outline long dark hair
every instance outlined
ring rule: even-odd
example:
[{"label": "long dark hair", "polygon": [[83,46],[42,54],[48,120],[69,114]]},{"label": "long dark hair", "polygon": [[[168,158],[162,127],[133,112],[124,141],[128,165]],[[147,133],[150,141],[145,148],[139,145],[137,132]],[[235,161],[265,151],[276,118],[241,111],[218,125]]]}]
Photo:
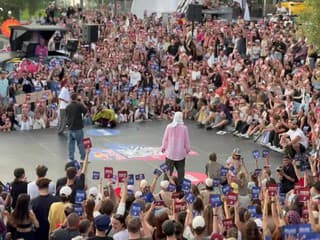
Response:
[{"label": "long dark hair", "polygon": [[23,193],[18,196],[15,208],[12,214],[12,219],[13,217],[14,222],[20,223],[24,221],[29,219],[30,201],[30,197],[28,194],[24,193]]}]

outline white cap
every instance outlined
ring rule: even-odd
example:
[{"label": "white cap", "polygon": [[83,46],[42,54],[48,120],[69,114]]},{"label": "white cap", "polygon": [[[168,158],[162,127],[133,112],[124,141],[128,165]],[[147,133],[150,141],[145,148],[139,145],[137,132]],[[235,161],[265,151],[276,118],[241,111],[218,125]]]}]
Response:
[{"label": "white cap", "polygon": [[166,190],[167,190],[167,189],[169,185],[169,181],[168,180],[164,180],[160,182],[160,187]]},{"label": "white cap", "polygon": [[201,228],[205,227],[205,221],[203,217],[201,216],[197,216],[193,219],[192,224],[192,228],[195,229],[200,227]]},{"label": "white cap", "polygon": [[213,179],[209,178],[208,177],[205,181],[206,186],[208,187],[212,187],[213,185]]},{"label": "white cap", "polygon": [[127,191],[128,190],[134,191],[134,185],[128,185],[127,187]]},{"label": "white cap", "polygon": [[88,191],[88,195],[91,196],[97,197],[96,196],[98,195],[98,191],[97,187],[91,187]]},{"label": "white cap", "polygon": [[67,197],[71,195],[72,191],[72,189],[68,186],[63,186],[60,190],[59,194],[60,196],[64,196]]},{"label": "white cap", "polygon": [[136,191],[135,193],[135,197],[136,199],[141,197],[142,196],[142,192],[140,191]]},{"label": "white cap", "polygon": [[148,185],[148,184],[147,180],[143,179],[144,180],[141,180],[140,184],[140,188],[143,189]]}]

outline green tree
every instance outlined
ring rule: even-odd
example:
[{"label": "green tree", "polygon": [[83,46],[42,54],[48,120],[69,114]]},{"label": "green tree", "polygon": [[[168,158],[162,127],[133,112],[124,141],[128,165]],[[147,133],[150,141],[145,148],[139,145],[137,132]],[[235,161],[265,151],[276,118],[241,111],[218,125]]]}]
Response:
[{"label": "green tree", "polygon": [[299,25],[299,29],[302,34],[307,37],[308,41],[308,42],[312,43],[315,47],[319,49],[320,47],[320,36],[319,32],[320,20],[320,7],[319,0],[305,0],[305,9],[301,15],[300,15],[298,20],[300,24]]}]

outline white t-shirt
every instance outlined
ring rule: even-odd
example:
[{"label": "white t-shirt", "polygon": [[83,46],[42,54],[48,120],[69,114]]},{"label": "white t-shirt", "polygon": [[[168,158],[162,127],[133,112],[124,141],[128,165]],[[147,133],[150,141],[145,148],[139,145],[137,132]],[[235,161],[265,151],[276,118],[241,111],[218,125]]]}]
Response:
[{"label": "white t-shirt", "polygon": [[130,83],[132,86],[136,86],[138,83],[139,82],[141,81],[141,76],[140,72],[136,71],[130,71]]},{"label": "white t-shirt", "polygon": [[292,130],[290,129],[287,133],[289,136],[291,141],[298,136],[300,137],[299,143],[303,145],[307,150],[308,146],[308,139],[300,128],[295,129],[297,130]]},{"label": "white t-shirt", "polygon": [[[39,196],[39,189],[37,185],[36,186],[36,181],[31,181],[33,182],[28,183],[27,188],[27,194],[30,195],[30,199],[33,199]],[[54,182],[51,181],[49,184],[49,194],[55,195],[55,186]]]},{"label": "white t-shirt", "polygon": [[114,240],[125,240],[129,239],[129,237],[128,230],[126,229],[124,230],[123,230],[119,232],[114,234],[113,237]]},{"label": "white t-shirt", "polygon": [[63,99],[65,101],[60,101],[59,104],[59,109],[66,109],[66,108],[70,101],[70,94],[68,88],[64,87],[63,87],[60,92],[59,97],[59,99]]}]

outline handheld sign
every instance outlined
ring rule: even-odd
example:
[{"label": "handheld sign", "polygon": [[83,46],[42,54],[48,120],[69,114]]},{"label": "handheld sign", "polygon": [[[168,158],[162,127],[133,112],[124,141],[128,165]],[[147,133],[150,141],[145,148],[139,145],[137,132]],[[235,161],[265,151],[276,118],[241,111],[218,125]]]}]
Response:
[{"label": "handheld sign", "polygon": [[118,171],[118,182],[121,183],[125,182],[126,179],[128,175],[127,171]]},{"label": "handheld sign", "polygon": [[248,211],[250,212],[251,216],[251,217],[255,218],[257,214],[256,210],[256,206],[252,205],[254,206],[248,206]]},{"label": "handheld sign", "polygon": [[154,206],[157,207],[161,207],[165,206],[164,201],[162,200],[158,200],[160,201],[154,201]]},{"label": "handheld sign", "polygon": [[92,174],[92,179],[95,180],[99,180],[100,178],[100,172],[96,171],[93,171]]},{"label": "handheld sign", "polygon": [[233,227],[234,223],[233,225],[233,220],[231,219],[224,219],[222,222],[225,229],[228,230]]},{"label": "handheld sign", "polygon": [[142,209],[142,205],[138,203],[133,203],[131,207],[130,214],[132,217],[139,217],[140,214]]},{"label": "handheld sign", "polygon": [[252,187],[252,191],[251,192],[253,201],[254,200],[255,200],[259,199],[259,195],[261,191],[261,188],[256,186]]},{"label": "handheld sign", "polygon": [[262,152],[262,157],[265,158],[269,157],[270,152],[268,151],[270,150],[264,149]]},{"label": "handheld sign", "polygon": [[176,185],[175,185],[171,183],[169,183],[167,190],[170,192],[174,192],[176,189]]},{"label": "handheld sign", "polygon": [[11,184],[10,183],[6,183],[4,190],[6,193],[9,193],[11,189]]},{"label": "handheld sign", "polygon": [[82,143],[83,141],[83,145],[85,149],[91,149],[92,147],[92,142],[90,138],[88,137],[84,138],[83,137]]},{"label": "handheld sign", "polygon": [[167,164],[164,163],[160,165],[160,169],[165,173],[169,170],[169,168]]},{"label": "handheld sign", "polygon": [[76,192],[75,199],[75,203],[78,204],[82,204],[82,202],[86,199],[86,195],[85,191],[81,190],[77,190]]},{"label": "handheld sign", "polygon": [[117,175],[113,175],[112,182],[112,184],[116,184],[118,179]]},{"label": "handheld sign", "polygon": [[185,195],[185,199],[187,203],[192,204],[193,204],[193,203],[196,199],[196,197],[190,192],[189,192]]},{"label": "handheld sign", "polygon": [[128,184],[129,185],[134,185],[134,174],[129,174],[128,177],[129,175]]},{"label": "handheld sign", "polygon": [[221,167],[220,172],[220,176],[221,176],[225,177],[227,174],[229,169],[225,167]]},{"label": "handheld sign", "polygon": [[234,205],[236,202],[238,198],[238,194],[231,192],[227,194],[226,197],[227,205],[230,206]]},{"label": "handheld sign", "polygon": [[81,217],[83,214],[83,209],[82,205],[77,204],[73,206],[75,207],[73,208],[75,213],[79,216]]},{"label": "handheld sign", "polygon": [[153,174],[157,176],[161,176],[162,175],[162,171],[159,169],[155,169],[153,173]]},{"label": "handheld sign", "polygon": [[310,188],[306,187],[302,188],[300,188],[299,193],[299,198],[300,202],[305,202],[309,200],[310,200]]},{"label": "handheld sign", "polygon": [[112,179],[113,177],[113,168],[111,167],[104,167],[104,178],[107,179]]},{"label": "handheld sign", "polygon": [[135,175],[136,182],[137,181],[139,181],[145,179],[145,175],[142,173],[140,174]]},{"label": "handheld sign", "polygon": [[231,192],[231,188],[230,185],[226,184],[222,186],[221,190],[224,195],[226,195]]},{"label": "handheld sign", "polygon": [[213,180],[213,186],[215,187],[219,186],[221,181],[219,180],[221,179],[215,178]]},{"label": "handheld sign", "polygon": [[211,194],[210,197],[210,203],[212,207],[218,207],[222,205],[221,197],[220,194]]},{"label": "handheld sign", "polygon": [[262,169],[255,169],[255,175],[259,176],[262,172]]},{"label": "handheld sign", "polygon": [[184,179],[182,185],[182,190],[186,192],[187,192],[191,189],[191,185],[192,185],[190,180],[188,179]]},{"label": "handheld sign", "polygon": [[186,205],[185,202],[175,202],[174,207],[175,207],[174,211],[176,212],[174,213],[178,213],[185,210]]},{"label": "handheld sign", "polygon": [[252,150],[252,155],[255,160],[256,160],[260,158],[260,154],[259,150],[254,150],[253,152]]},{"label": "handheld sign", "polygon": [[276,184],[269,184],[267,187],[269,196],[276,196],[278,192],[278,185]]}]

